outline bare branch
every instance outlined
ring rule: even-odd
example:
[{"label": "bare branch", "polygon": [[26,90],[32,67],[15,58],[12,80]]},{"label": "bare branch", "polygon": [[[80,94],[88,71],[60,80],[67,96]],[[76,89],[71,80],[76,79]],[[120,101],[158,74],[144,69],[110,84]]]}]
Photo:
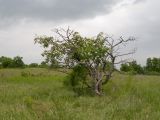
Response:
[{"label": "bare branch", "polygon": [[115,55],[115,57],[119,57],[126,56],[132,54],[136,53],[135,52],[135,50],[130,52],[117,55]]},{"label": "bare branch", "polygon": [[121,36],[119,40],[121,40],[112,46],[115,47],[123,43],[126,43],[131,41],[135,41],[135,38],[133,37],[131,37],[126,40],[124,40],[122,36]]},{"label": "bare branch", "polygon": [[66,41],[66,36],[65,36],[61,33],[61,29],[56,29],[58,28],[54,29],[54,32],[59,35],[62,39]]},{"label": "bare branch", "polygon": [[107,45],[112,46],[112,45],[109,41],[109,37],[108,36],[103,39],[107,42]]},{"label": "bare branch", "polygon": [[128,62],[132,60],[129,59],[126,59],[119,61],[113,64],[117,64],[126,63],[130,63]]}]

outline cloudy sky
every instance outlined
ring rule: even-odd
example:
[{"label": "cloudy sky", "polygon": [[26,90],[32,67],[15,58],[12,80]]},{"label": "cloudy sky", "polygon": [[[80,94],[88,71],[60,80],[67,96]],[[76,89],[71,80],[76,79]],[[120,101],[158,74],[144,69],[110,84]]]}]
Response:
[{"label": "cloudy sky", "polygon": [[138,39],[132,46],[136,47],[137,51],[132,57],[138,61],[138,63],[144,64],[147,57],[160,57],[160,6],[160,0],[0,0],[0,56],[6,56],[13,57],[19,55],[24,58],[25,63],[40,62],[44,59],[41,57],[42,49],[40,46],[34,44],[33,40],[36,34],[39,35],[51,35],[53,34],[51,30],[58,27],[65,27],[69,26],[75,30],[87,36],[94,36],[101,31],[106,33],[110,35],[114,35],[116,37],[123,36],[125,37],[134,36]]}]

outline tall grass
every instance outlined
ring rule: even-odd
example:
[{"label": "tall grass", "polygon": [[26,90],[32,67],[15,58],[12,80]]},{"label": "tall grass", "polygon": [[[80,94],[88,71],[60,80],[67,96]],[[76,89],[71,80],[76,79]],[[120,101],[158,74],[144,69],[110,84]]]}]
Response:
[{"label": "tall grass", "polygon": [[54,70],[50,70],[37,68],[38,69],[0,69],[0,120],[159,120],[160,116],[160,76],[148,76],[138,75],[134,76],[130,75],[123,75],[116,73],[110,82],[106,85],[103,88],[105,94],[101,97],[85,96],[81,96],[77,97],[75,93],[63,85],[63,82],[66,78],[66,74]]}]

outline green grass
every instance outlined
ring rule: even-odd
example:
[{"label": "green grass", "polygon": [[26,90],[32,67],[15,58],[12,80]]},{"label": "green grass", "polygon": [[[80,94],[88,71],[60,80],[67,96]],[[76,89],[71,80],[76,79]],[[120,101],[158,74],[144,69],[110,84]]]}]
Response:
[{"label": "green grass", "polygon": [[115,74],[111,81],[103,88],[105,93],[102,97],[84,96],[77,97],[74,92],[71,91],[62,84],[66,77],[66,74],[57,71],[37,68],[38,69],[0,69],[0,120],[160,120],[160,76],[148,76],[138,75],[134,76],[128,75]]}]

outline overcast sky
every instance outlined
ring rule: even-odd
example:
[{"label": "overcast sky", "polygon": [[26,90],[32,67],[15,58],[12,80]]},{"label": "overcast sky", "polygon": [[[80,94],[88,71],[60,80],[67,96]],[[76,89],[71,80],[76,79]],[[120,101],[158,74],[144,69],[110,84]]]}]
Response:
[{"label": "overcast sky", "polygon": [[123,36],[125,37],[134,36],[138,39],[132,46],[136,47],[137,49],[136,53],[132,57],[138,61],[138,63],[144,64],[147,57],[160,57],[160,6],[160,0],[0,0],[0,56],[6,56],[13,57],[18,55],[23,57],[23,60],[27,63],[36,62],[40,63],[43,59],[41,55],[43,49],[39,45],[34,45],[34,41],[35,34],[40,35],[52,35],[52,29],[59,27],[65,27],[69,26],[75,30],[87,36],[94,36],[100,32],[104,32],[110,35],[114,35],[116,37]]}]

